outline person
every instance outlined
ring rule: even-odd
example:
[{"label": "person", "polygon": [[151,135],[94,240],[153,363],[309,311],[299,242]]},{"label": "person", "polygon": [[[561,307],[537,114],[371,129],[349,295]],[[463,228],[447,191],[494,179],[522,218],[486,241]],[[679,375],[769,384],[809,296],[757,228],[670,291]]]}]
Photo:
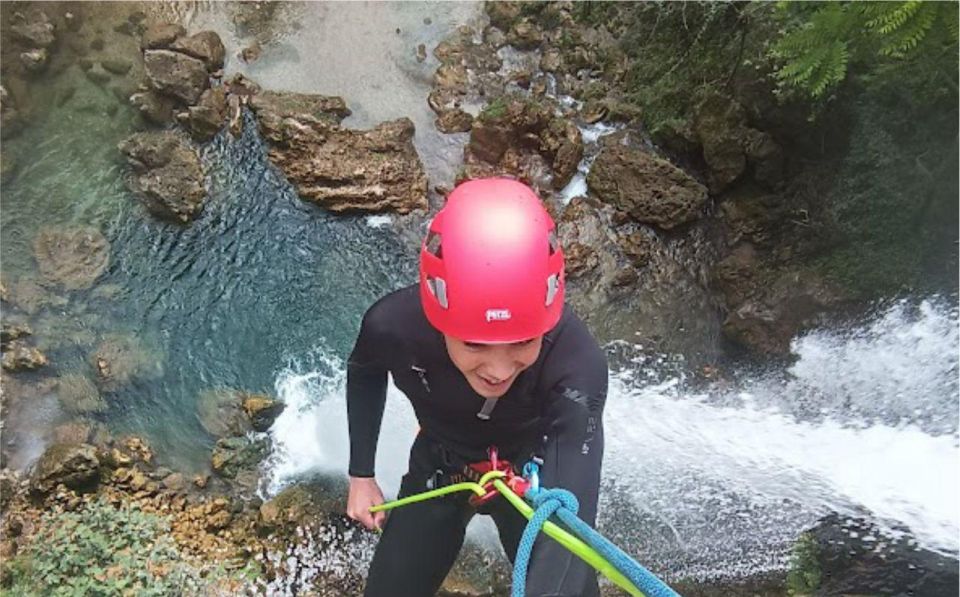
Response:
[{"label": "person", "polygon": [[[383,528],[366,581],[365,596],[412,597],[435,594],[458,556],[473,509],[463,492],[394,509],[388,517],[368,509],[385,501],[374,474],[375,455],[386,399],[387,373],[411,402],[420,426],[399,491],[399,498],[460,480],[488,457],[490,447],[518,468],[532,458],[539,458],[541,486],[567,488],[579,498],[579,515],[591,525],[595,524],[603,448],[602,413],[606,396],[608,372],[605,356],[585,325],[564,302],[564,260],[554,223],[532,188],[504,177],[469,181],[457,186],[432,221],[420,251],[420,282],[385,296],[367,310],[348,364],[347,399],[350,446],[348,515],[369,528]],[[595,571],[543,533],[535,543],[528,570],[526,595],[584,596],[599,594]],[[506,555],[513,561],[526,520],[501,496],[479,507],[494,519]]]}]

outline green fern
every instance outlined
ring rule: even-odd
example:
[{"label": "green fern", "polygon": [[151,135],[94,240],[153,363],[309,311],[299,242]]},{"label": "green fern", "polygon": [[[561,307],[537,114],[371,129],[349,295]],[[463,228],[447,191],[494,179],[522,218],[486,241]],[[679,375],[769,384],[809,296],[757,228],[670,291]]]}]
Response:
[{"label": "green fern", "polygon": [[[956,46],[958,38],[957,3],[915,0],[896,2],[780,3],[780,11],[790,28],[772,48],[771,54],[780,64],[774,75],[783,90],[800,93],[814,99],[822,98],[832,89],[844,80],[852,62],[869,66],[880,56],[899,61],[919,52],[924,43],[932,39]],[[938,27],[942,33],[932,35]]]}]

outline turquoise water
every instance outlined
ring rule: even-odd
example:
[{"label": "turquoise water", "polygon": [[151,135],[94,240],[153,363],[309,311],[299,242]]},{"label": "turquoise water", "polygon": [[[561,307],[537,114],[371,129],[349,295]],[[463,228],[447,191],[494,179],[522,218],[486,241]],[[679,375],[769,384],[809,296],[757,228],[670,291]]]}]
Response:
[{"label": "turquoise water", "polygon": [[111,242],[110,267],[91,290],[71,293],[68,305],[39,312],[30,320],[40,340],[46,331],[62,336],[73,321],[78,342],[58,342],[48,353],[57,373],[81,371],[92,378],[91,354],[101,339],[117,334],[135,336],[150,363],[131,384],[105,396],[110,408],[103,416],[113,430],[144,434],[167,462],[196,471],[205,467],[213,439],[204,432],[196,416],[197,395],[218,386],[270,394],[276,374],[292,357],[322,345],[341,356],[349,351],[363,310],[384,291],[415,279],[415,255],[390,227],[370,227],[362,217],[335,217],[299,199],[290,185],[268,162],[252,118],[247,120],[244,134],[237,141],[224,134],[202,149],[202,159],[208,174],[209,198],[201,216],[188,226],[165,223],[149,216],[123,186],[124,167],[115,143],[131,130],[126,117],[100,121],[100,128],[73,121],[73,113],[53,113],[49,121],[18,141],[17,161],[29,165],[3,188],[3,270],[5,281],[35,275],[30,243],[39,226],[65,223],[97,226]]}]

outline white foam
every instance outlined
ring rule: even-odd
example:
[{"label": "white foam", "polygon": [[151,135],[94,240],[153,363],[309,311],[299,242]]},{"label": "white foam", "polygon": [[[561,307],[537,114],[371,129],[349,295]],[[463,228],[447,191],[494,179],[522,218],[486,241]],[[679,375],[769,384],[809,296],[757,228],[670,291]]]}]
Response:
[{"label": "white foam", "polygon": [[[269,463],[266,493],[272,496],[292,480],[313,474],[346,475],[349,463],[349,438],[347,426],[345,394],[345,372],[342,362],[319,349],[309,358],[292,363],[278,375],[275,383],[276,395],[287,405],[270,430],[274,451]],[[395,495],[399,487],[400,478],[406,471],[408,451],[417,432],[417,424],[408,400],[390,382],[382,431],[378,447],[376,470],[377,478],[385,494]]]},{"label": "white foam", "polygon": [[365,220],[366,225],[372,228],[380,228],[392,224],[393,220],[390,215],[382,214],[372,215],[366,217]]}]

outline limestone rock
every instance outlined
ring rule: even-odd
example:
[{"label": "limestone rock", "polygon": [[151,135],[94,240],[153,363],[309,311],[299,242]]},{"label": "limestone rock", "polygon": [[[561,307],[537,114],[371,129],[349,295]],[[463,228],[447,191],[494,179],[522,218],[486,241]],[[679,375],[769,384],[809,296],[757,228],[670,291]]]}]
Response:
[{"label": "limestone rock", "polygon": [[12,341],[3,353],[2,360],[2,365],[3,369],[13,372],[34,370],[44,366],[49,363],[47,357],[36,348],[28,346],[20,341]]},{"label": "limestone rock", "polygon": [[32,335],[30,327],[24,323],[14,323],[5,318],[0,326],[0,346],[4,351],[8,348],[12,341]]},{"label": "limestone rock", "polygon": [[524,19],[514,24],[509,30],[506,39],[509,44],[520,50],[533,50],[539,47],[543,41],[543,34],[532,20],[528,19]]},{"label": "limestone rock", "polygon": [[451,133],[470,132],[473,122],[473,117],[469,114],[458,108],[447,110],[441,112],[435,122],[437,129],[444,133]]},{"label": "limestone rock", "polygon": [[223,67],[225,56],[225,48],[218,34],[213,31],[203,31],[187,37],[181,37],[170,45],[170,49],[176,50],[194,58],[202,60],[210,73]]},{"label": "limestone rock", "polygon": [[89,288],[106,269],[109,263],[110,246],[104,235],[97,228],[87,227],[43,227],[34,238],[34,255],[38,263],[40,273],[49,281],[58,284],[70,290]]},{"label": "limestone rock", "polygon": [[174,99],[159,94],[153,91],[137,92],[130,96],[129,100],[132,105],[137,108],[143,118],[149,122],[156,125],[166,125],[173,121]]},{"label": "limestone rock", "polygon": [[301,526],[316,519],[320,514],[309,490],[300,485],[294,485],[286,488],[273,498],[261,505],[259,509],[260,519],[260,525],[267,529],[287,528]]},{"label": "limestone rock", "polygon": [[10,30],[16,40],[30,47],[39,48],[46,48],[52,45],[56,39],[54,26],[50,21],[46,14],[42,12],[38,12],[31,16],[29,20],[20,16],[19,21],[10,28]]},{"label": "limestone rock", "polygon": [[144,63],[147,76],[153,88],[162,94],[175,98],[189,105],[196,103],[202,93],[208,86],[209,81],[207,69],[203,61],[178,52],[167,50],[145,50],[144,55]]},{"label": "limestone rock", "polygon": [[712,192],[722,192],[747,171],[748,165],[753,165],[755,179],[770,186],[780,181],[783,176],[783,157],[782,150],[769,135],[749,127],[745,111],[739,103],[725,96],[714,94],[707,97],[698,105],[694,125],[695,133],[703,149],[703,157],[709,168],[709,184]]},{"label": "limestone rock", "polygon": [[263,395],[248,395],[243,398],[242,407],[244,412],[248,418],[254,430],[261,432],[267,431],[276,419],[282,412],[286,405],[282,402]]},{"label": "limestone rock", "polygon": [[588,176],[589,189],[599,198],[640,222],[654,224],[666,230],[699,218],[707,199],[707,189],[681,170],[667,161],[645,150],[611,143],[600,152]]},{"label": "limestone rock", "polygon": [[714,257],[705,224],[697,224],[681,239],[664,239],[651,227],[628,220],[624,223],[615,209],[591,197],[572,199],[558,221],[558,234],[566,256],[567,285],[566,298],[602,341],[620,340],[654,346],[666,352],[686,354],[691,359],[698,355],[710,356],[719,350],[715,341],[720,332],[718,306],[701,280],[707,273],[691,268],[700,263],[712,264]]},{"label": "limestone rock", "polygon": [[815,272],[793,269],[783,272],[768,270],[754,273],[749,297],[738,304],[734,304],[723,323],[723,333],[730,340],[757,354],[788,355],[790,350],[790,342],[797,333],[817,323],[819,316],[842,302],[844,296]]},{"label": "limestone rock", "polygon": [[58,388],[57,392],[61,405],[69,412],[77,414],[84,414],[106,411],[107,405],[101,396],[99,391],[92,381],[86,376],[80,373],[62,375],[58,380]]},{"label": "limestone rock", "polygon": [[121,143],[119,148],[128,158],[135,174],[127,179],[129,188],[140,195],[145,201],[147,208],[155,215],[185,224],[200,214],[206,194],[203,173],[198,155],[184,136],[172,131],[138,133]]},{"label": "limestone rock", "polygon": [[253,440],[246,437],[235,436],[218,440],[211,456],[211,464],[214,471],[219,475],[226,478],[235,478],[242,472],[254,469],[268,452],[268,443],[264,440]]},{"label": "limestone rock", "polygon": [[92,427],[89,423],[82,420],[61,424],[54,429],[54,439],[55,443],[65,443],[78,444],[87,443],[93,433]]},{"label": "limestone rock", "polygon": [[351,114],[343,99],[339,97],[288,92],[260,91],[259,86],[253,83],[254,87],[250,87],[250,81],[236,78],[230,84],[232,94],[235,87],[239,85],[250,89],[250,105],[269,131],[279,126],[276,121],[288,118],[307,121],[314,119],[338,123]]},{"label": "limestone rock", "polygon": [[233,435],[242,435],[251,429],[243,407],[243,395],[238,391],[226,389],[210,389],[200,393],[197,400],[197,415],[200,423],[207,432],[216,437],[223,437]]},{"label": "limestone rock", "polygon": [[117,391],[135,379],[153,379],[162,374],[162,363],[159,356],[153,354],[146,350],[141,340],[135,336],[115,334],[107,337],[99,344],[91,357],[91,363],[97,373],[96,383],[102,390]]},{"label": "limestone rock", "polygon": [[227,96],[223,86],[207,89],[200,97],[198,104],[189,108],[188,113],[187,124],[194,139],[199,142],[208,141],[214,137],[226,123],[227,115]]},{"label": "limestone rock", "polygon": [[132,67],[132,63],[129,59],[123,58],[108,58],[101,61],[101,64],[104,69],[109,72],[116,75],[123,75],[130,71]]},{"label": "limestone rock", "polygon": [[176,23],[170,23],[160,22],[149,26],[142,36],[141,44],[141,48],[145,50],[167,48],[172,44],[180,37],[186,34],[185,29],[180,25]]},{"label": "limestone rock", "polygon": [[39,73],[46,69],[49,59],[48,51],[44,48],[36,48],[23,52],[19,55],[21,63],[26,71],[30,73]]},{"label": "limestone rock", "polygon": [[36,465],[30,480],[31,491],[40,494],[51,493],[60,483],[72,489],[84,490],[96,485],[98,478],[99,461],[96,454],[96,448],[88,444],[74,444],[60,443],[49,446]]},{"label": "limestone rock", "polygon": [[353,211],[377,212],[390,210],[402,213],[426,208],[427,179],[413,144],[414,125],[406,118],[380,124],[372,130],[360,131],[342,128],[337,124],[347,111],[341,99],[297,94],[273,94],[265,92],[251,98],[250,104],[257,114],[262,134],[269,144],[269,158],[296,186],[301,197],[334,212]]}]

